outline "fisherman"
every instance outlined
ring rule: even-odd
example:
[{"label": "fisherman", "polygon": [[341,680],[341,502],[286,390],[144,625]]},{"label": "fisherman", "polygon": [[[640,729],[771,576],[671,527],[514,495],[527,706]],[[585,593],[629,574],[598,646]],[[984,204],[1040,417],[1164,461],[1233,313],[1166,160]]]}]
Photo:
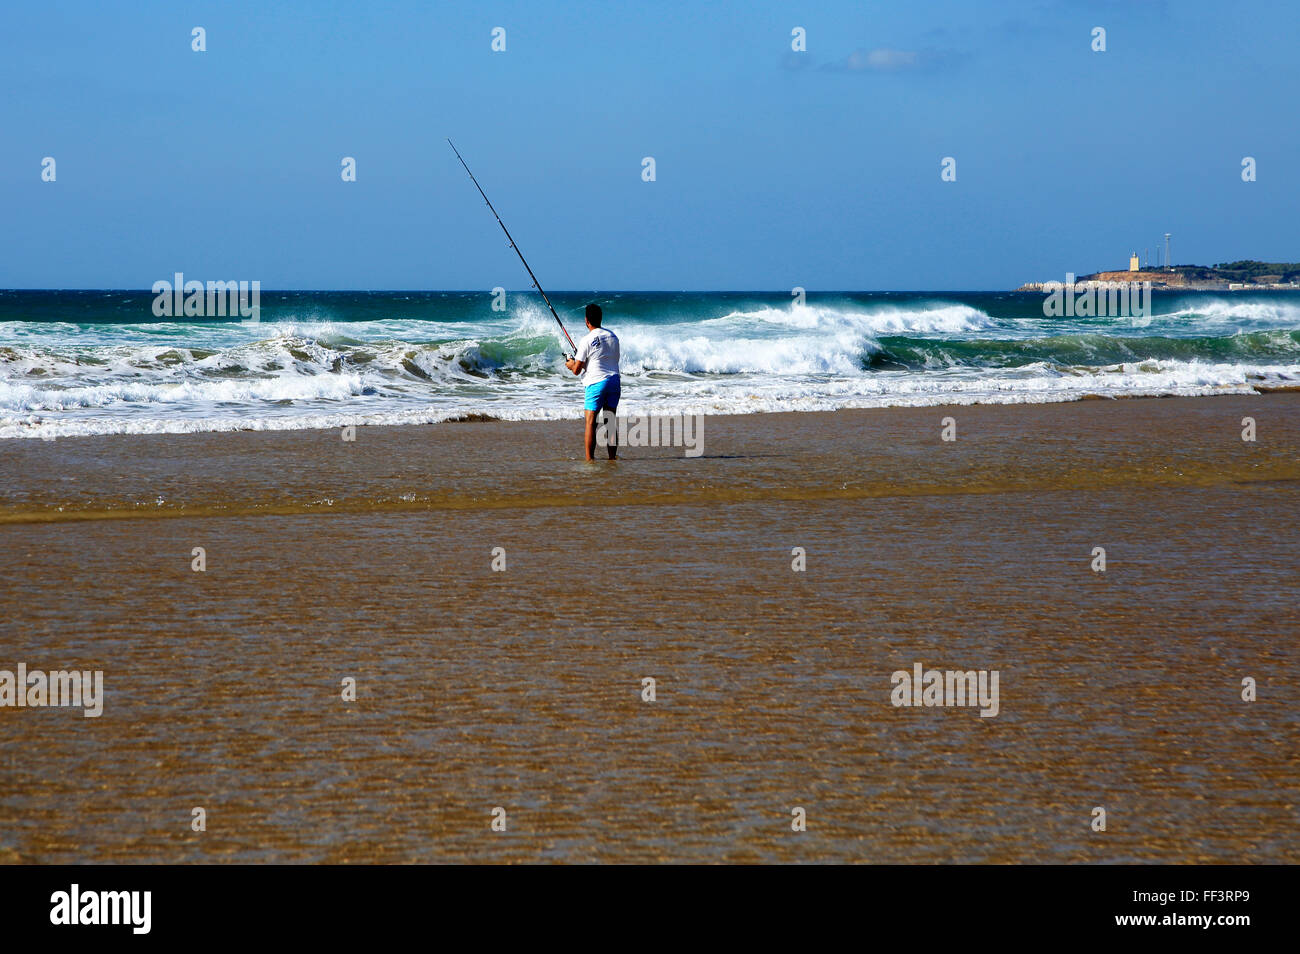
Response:
[{"label": "fisherman", "polygon": [[[602,327],[603,314],[599,304],[591,303],[586,306],[585,315],[588,332],[577,344],[574,357],[566,360],[566,367],[575,375],[583,375],[582,382],[585,387],[585,451],[587,462],[594,459],[597,415],[603,410],[615,414],[620,399],[621,385],[619,370],[620,348],[618,338],[610,331]],[[607,426],[606,431],[612,437],[607,448],[609,460],[616,459],[617,447],[613,440],[614,428]]]}]

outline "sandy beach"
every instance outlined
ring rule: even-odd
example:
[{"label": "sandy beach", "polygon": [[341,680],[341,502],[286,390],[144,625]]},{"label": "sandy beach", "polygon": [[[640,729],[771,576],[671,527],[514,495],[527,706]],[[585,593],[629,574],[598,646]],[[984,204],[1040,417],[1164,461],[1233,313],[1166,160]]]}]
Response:
[{"label": "sandy beach", "polygon": [[[617,465],[581,463],[579,422],[481,422],[333,430],[5,440],[0,509],[0,668],[104,670],[105,708],[98,719],[68,709],[0,708],[0,862],[152,861],[397,862],[444,861],[1296,862],[1299,858],[1300,394],[707,417],[702,457],[685,459],[680,448],[627,448]],[[1000,711],[989,719],[970,708],[908,708],[891,703],[891,672],[923,667],[1000,672]],[[206,809],[207,831],[191,830],[193,808]],[[806,810],[807,831],[791,831],[793,808]],[[1243,417],[1255,419],[1257,440],[1242,441]],[[1245,677],[1257,681],[1257,700],[1242,701]],[[506,831],[491,830],[495,807],[505,808]],[[1106,809],[1106,831],[1092,830],[1095,807]],[[346,677],[356,679],[356,701],[340,697]],[[1093,571],[1095,547],[1106,549],[1106,571]],[[644,678],[655,679],[655,701],[643,701]],[[958,439],[940,440],[948,416]]]}]

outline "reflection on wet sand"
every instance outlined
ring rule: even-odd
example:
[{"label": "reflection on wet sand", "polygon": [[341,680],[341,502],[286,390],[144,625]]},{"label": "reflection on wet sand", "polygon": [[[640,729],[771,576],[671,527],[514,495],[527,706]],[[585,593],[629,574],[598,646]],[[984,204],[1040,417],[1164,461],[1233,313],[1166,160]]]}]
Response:
[{"label": "reflection on wet sand", "polygon": [[[1,708],[2,862],[137,861],[1270,861],[1297,861],[1297,684],[1300,395],[710,418],[704,457],[643,450],[612,467],[580,465],[577,422],[359,429],[354,444],[329,431],[9,441],[0,529],[2,668],[104,670],[104,715],[92,720],[65,709]],[[999,709],[894,706],[890,674],[915,667],[999,672]],[[958,419],[958,441],[940,442],[940,417]],[[1258,419],[1258,442],[1240,441],[1242,416]],[[1242,701],[1242,678],[1257,680],[1258,701]],[[193,808],[206,809],[207,831],[191,831]],[[1095,807],[1107,809],[1107,831],[1091,830]],[[793,809],[806,811],[807,831],[792,832]],[[495,807],[505,809],[506,831],[491,831]],[[492,548],[503,548],[506,570],[492,571]],[[1106,549],[1106,571],[1091,569],[1097,546]]]}]

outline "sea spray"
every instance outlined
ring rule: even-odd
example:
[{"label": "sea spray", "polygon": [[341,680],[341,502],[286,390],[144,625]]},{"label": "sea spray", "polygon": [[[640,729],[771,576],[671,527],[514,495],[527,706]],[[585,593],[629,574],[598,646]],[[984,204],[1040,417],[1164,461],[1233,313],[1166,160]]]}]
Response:
[{"label": "sea spray", "polygon": [[[579,418],[581,391],[565,370],[553,320],[536,295],[512,292],[509,312],[494,312],[489,293],[262,293],[260,324],[218,318],[155,318],[147,292],[0,292],[0,438],[434,423],[450,420]],[[1044,318],[1041,294],[810,293],[802,306],[777,293],[589,293],[553,296],[558,310],[571,317],[596,296],[621,339],[625,399],[636,406],[682,415],[980,403],[1033,403],[1093,396],[1242,393],[1300,383],[1300,295],[1288,292],[1234,296],[1156,292],[1150,316]]]}]

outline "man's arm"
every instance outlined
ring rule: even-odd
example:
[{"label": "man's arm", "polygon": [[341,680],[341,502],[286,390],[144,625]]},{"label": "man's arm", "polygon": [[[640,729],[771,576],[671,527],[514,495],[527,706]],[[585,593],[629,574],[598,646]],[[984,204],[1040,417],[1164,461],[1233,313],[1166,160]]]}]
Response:
[{"label": "man's arm", "polygon": [[575,375],[581,375],[585,370],[587,365],[587,361],[580,361],[575,358],[566,359],[565,366]]}]

